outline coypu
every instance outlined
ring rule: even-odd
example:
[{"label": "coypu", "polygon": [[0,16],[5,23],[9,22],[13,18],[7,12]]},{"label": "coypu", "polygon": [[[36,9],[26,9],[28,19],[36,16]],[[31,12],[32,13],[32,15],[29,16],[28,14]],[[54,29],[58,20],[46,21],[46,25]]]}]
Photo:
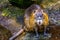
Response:
[{"label": "coypu", "polygon": [[[40,30],[43,26],[44,30],[44,36],[45,34],[46,28],[49,23],[48,15],[45,13],[43,11],[39,5],[34,4],[32,5],[28,8],[26,9],[24,18],[26,19],[24,19],[25,23],[25,27],[27,31],[40,31]],[[37,36],[38,36],[38,35],[37,34]]]},{"label": "coypu", "polygon": [[29,31],[29,28],[32,32],[34,27],[35,26],[37,26],[35,25],[40,26],[42,25],[47,26],[49,23],[48,15],[45,13],[43,11],[40,7],[39,5],[34,4],[32,5],[28,8],[26,9],[24,17],[24,20],[26,28],[28,28]]},{"label": "coypu", "polygon": [[24,31],[28,31],[28,32],[32,31],[33,33],[35,30],[36,34],[36,37],[38,37],[38,30],[39,32],[42,26],[44,29],[44,35],[46,35],[46,27],[47,27],[49,23],[48,16],[44,11],[43,13],[43,9],[41,9],[39,5],[34,4],[32,5],[26,9],[24,17],[24,24],[25,24],[24,28],[21,29],[17,34],[10,38],[10,40],[14,39],[16,37],[20,34],[24,32]]}]

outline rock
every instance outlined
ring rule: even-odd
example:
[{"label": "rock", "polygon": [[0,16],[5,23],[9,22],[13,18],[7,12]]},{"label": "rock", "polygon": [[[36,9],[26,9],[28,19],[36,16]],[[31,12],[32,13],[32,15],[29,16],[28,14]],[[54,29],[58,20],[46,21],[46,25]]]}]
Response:
[{"label": "rock", "polygon": [[0,24],[0,40],[7,40],[12,36],[11,32],[2,26]]}]

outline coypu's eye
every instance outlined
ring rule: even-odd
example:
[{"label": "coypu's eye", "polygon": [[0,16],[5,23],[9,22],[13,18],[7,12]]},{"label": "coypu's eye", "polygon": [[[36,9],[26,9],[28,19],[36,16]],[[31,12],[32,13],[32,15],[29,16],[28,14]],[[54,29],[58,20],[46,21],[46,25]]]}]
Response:
[{"label": "coypu's eye", "polygon": [[36,11],[37,10],[34,10],[34,14]]},{"label": "coypu's eye", "polygon": [[36,13],[37,10],[32,11],[35,13]]}]

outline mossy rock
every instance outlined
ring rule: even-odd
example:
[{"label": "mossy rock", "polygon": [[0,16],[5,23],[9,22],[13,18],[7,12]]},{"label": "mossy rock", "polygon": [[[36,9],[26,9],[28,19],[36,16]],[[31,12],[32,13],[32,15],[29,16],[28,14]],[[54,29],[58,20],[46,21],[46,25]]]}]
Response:
[{"label": "mossy rock", "polygon": [[0,24],[0,40],[8,40],[10,38],[11,34],[11,32],[2,26]]}]

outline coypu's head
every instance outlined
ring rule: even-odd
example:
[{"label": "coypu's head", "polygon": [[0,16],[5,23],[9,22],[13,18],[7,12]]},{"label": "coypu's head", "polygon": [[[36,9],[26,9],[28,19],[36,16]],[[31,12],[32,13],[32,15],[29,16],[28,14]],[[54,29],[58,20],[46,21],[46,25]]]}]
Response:
[{"label": "coypu's head", "polygon": [[41,26],[43,23],[43,11],[39,9],[37,9],[36,11],[35,9],[34,17],[35,23],[39,26]]},{"label": "coypu's head", "polygon": [[[35,24],[38,24],[36,25],[41,26],[43,23],[43,11],[39,5],[32,5],[31,8],[32,9],[34,10],[31,10],[31,13],[34,18]],[[30,16],[31,16],[31,15],[30,14]]]}]

